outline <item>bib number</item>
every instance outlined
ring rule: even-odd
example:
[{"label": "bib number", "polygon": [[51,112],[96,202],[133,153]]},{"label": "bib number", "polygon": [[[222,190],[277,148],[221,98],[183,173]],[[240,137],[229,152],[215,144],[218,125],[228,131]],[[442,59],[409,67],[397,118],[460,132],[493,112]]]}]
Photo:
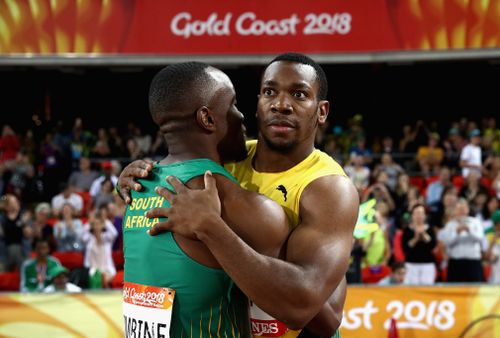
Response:
[{"label": "bib number", "polygon": [[123,313],[124,317],[125,337],[148,337],[169,338],[170,327],[175,290],[167,288],[150,286],[128,282],[124,282],[123,291]]}]

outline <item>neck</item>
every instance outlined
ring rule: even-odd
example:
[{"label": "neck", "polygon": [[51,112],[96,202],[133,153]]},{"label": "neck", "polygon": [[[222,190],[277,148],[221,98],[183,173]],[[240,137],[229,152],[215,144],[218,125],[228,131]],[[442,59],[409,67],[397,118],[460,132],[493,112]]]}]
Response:
[{"label": "neck", "polygon": [[266,172],[280,172],[285,171],[297,165],[310,155],[314,149],[314,142],[301,142],[294,147],[287,151],[282,151],[271,149],[260,135],[259,137],[256,152],[254,159],[253,166],[257,171]]},{"label": "neck", "polygon": [[200,158],[206,158],[218,163],[223,163],[218,153],[214,141],[209,137],[195,137],[187,134],[185,135],[166,135],[165,139],[168,145],[168,156],[161,160],[159,164],[167,164],[189,160]]},{"label": "neck", "polygon": [[47,261],[47,257],[37,257],[37,261],[40,265],[41,262],[41,264],[45,264]]}]

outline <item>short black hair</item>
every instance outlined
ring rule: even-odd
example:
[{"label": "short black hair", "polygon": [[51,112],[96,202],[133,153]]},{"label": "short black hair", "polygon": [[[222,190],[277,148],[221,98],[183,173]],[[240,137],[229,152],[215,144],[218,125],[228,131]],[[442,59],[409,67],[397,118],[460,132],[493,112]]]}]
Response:
[{"label": "short black hair", "polygon": [[160,115],[173,110],[181,111],[187,107],[192,103],[196,93],[205,90],[210,84],[212,80],[206,70],[210,66],[204,63],[192,61],[169,65],[160,70],[154,77],[151,83],[149,93],[149,107],[152,117],[156,120]]},{"label": "short black hair", "polygon": [[394,272],[395,272],[400,269],[405,268],[405,262],[398,261],[394,261],[391,266],[391,271]]},{"label": "short black hair", "polygon": [[314,68],[319,86],[318,95],[319,100],[326,100],[328,91],[328,84],[326,75],[323,69],[319,64],[309,57],[303,54],[289,52],[287,53],[281,54],[274,58],[268,65],[268,66],[275,62],[282,61],[288,61],[308,65]]}]

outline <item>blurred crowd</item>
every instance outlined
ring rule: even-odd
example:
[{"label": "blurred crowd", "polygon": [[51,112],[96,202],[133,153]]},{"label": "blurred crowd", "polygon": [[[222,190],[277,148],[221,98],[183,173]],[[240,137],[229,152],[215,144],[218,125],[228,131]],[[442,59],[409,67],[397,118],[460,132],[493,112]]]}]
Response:
[{"label": "blurred crowd", "polygon": [[[379,229],[354,243],[347,277],[349,283],[412,284],[432,284],[440,282],[483,282],[500,283],[500,208],[500,132],[493,117],[474,121],[463,118],[451,122],[446,126],[427,121],[401,126],[401,135],[385,135],[384,130],[367,128],[361,115],[354,115],[344,126],[326,123],[317,134],[315,145],[340,162],[358,190],[361,202],[376,199],[376,217]],[[93,128],[85,125],[82,118],[76,118],[68,129],[60,123],[53,125],[41,123],[35,128],[15,130],[8,125],[1,126],[0,148],[0,272],[5,277],[0,289],[53,292],[59,290],[74,292],[87,288],[104,288],[121,287],[123,268],[121,225],[125,205],[117,195],[114,188],[123,166],[138,158],[160,159],[169,153],[160,134],[150,135],[131,122],[125,130],[114,127]],[[10,286],[6,284],[7,276],[14,279]]]}]

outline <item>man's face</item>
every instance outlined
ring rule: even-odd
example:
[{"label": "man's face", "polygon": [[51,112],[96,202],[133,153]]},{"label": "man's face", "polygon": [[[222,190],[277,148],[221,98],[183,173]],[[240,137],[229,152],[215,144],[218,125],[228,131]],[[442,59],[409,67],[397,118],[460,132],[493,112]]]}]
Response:
[{"label": "man's face", "polygon": [[219,136],[218,151],[221,157],[224,162],[241,160],[245,158],[247,154],[245,143],[245,128],[243,124],[244,115],[236,108],[236,94],[232,82],[226,74],[216,69],[210,69],[209,73],[217,83],[215,87],[214,93],[208,107],[215,113],[217,120],[217,132]]},{"label": "man's face", "polygon": [[314,139],[318,125],[324,123],[328,114],[328,101],[319,101],[318,96],[319,84],[316,78],[315,69],[311,66],[293,62],[278,61],[271,64],[267,67],[263,75],[258,99],[257,116],[260,134],[267,146],[273,150],[287,152],[299,144],[306,143],[314,144]]},{"label": "man's face", "polygon": [[48,243],[43,241],[41,241],[37,243],[36,248],[36,252],[38,257],[40,258],[44,258],[48,256],[50,251],[50,248]]},{"label": "man's face", "polygon": [[403,283],[405,279],[406,273],[406,268],[399,268],[401,269],[397,269],[393,274],[394,281],[399,284]]}]

